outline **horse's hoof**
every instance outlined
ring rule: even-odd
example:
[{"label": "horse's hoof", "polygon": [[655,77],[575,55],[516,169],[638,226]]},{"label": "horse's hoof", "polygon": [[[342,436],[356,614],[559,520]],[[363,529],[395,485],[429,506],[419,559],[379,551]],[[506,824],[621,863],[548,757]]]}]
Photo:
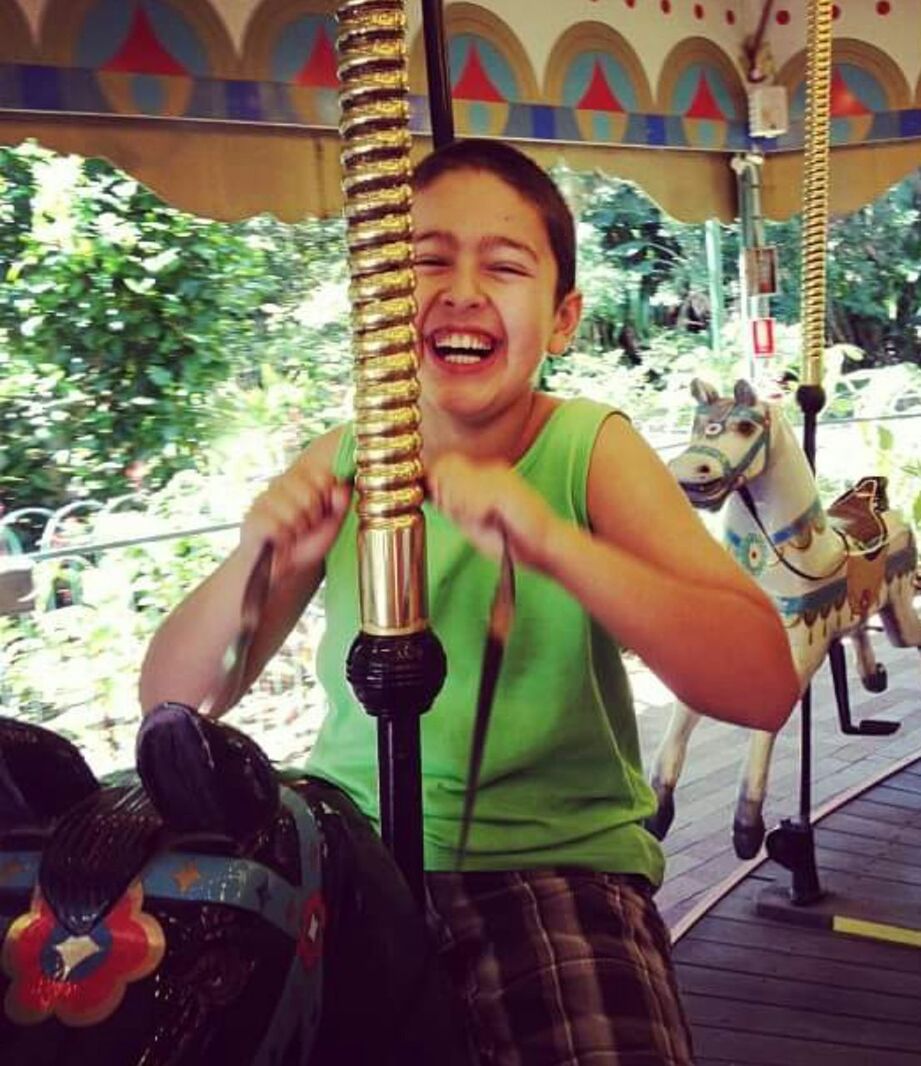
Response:
[{"label": "horse's hoof", "polygon": [[733,823],[733,843],[735,852],[738,858],[745,860],[753,859],[760,851],[765,835],[765,825],[760,813],[753,823],[744,823],[736,819]]},{"label": "horse's hoof", "polygon": [[873,693],[880,693],[886,690],[888,683],[888,676],[886,668],[882,664],[877,664],[874,672],[862,679],[865,689]]},{"label": "horse's hoof", "polygon": [[673,790],[664,788],[660,793],[657,789],[658,805],[656,813],[644,821],[644,827],[659,841],[664,840],[674,819],[675,813]]}]

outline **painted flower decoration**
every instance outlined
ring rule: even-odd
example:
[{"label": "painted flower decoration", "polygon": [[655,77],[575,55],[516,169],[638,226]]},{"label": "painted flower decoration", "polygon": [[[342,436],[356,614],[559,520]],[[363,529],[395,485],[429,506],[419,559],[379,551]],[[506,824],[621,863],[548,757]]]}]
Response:
[{"label": "painted flower decoration", "polygon": [[317,890],[305,902],[302,911],[297,946],[297,954],[305,970],[311,969],[319,961],[323,946],[323,934],[326,922],[326,907],[321,893]]},{"label": "painted flower decoration", "polygon": [[767,563],[767,555],[763,538],[754,532],[743,537],[737,548],[737,557],[742,566],[756,577],[762,575]]},{"label": "painted flower decoration", "polygon": [[103,1021],[117,1009],[129,983],[144,978],[156,969],[164,954],[165,940],[162,928],[153,916],[142,913],[143,891],[140,881],[133,884],[101,922],[87,934],[75,936],[62,926],[37,890],[29,912],[15,920],[8,930],[0,958],[0,964],[11,981],[4,1002],[7,1015],[15,1024],[35,1024],[53,1016],[67,1026],[89,1026]]}]

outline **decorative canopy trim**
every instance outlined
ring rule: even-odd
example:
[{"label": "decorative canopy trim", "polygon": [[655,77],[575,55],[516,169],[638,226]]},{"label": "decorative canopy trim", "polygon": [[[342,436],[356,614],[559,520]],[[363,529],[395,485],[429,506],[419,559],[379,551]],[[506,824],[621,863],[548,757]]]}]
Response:
[{"label": "decorative canopy trim", "polygon": [[[747,114],[747,97],[736,67],[731,58],[714,43],[702,37],[690,37],[676,45],[666,58],[656,92],[656,107],[660,113],[679,114],[683,117],[730,122],[741,118]],[[690,75],[695,84],[689,95],[686,84]],[[705,95],[707,111],[700,109]]]},{"label": "decorative canopy trim", "polygon": [[[282,82],[277,67],[279,54],[292,31],[304,33],[306,22],[326,23],[325,41],[335,50],[336,29],[335,20],[339,0],[312,0],[309,12],[305,12],[304,0],[266,0],[255,11],[247,26],[243,42],[239,76],[258,82]],[[302,72],[309,67],[311,60],[316,54],[317,41],[314,37],[312,54],[305,54],[292,62]],[[294,77],[296,84],[305,84],[305,79]],[[335,88],[334,82],[323,87]],[[295,49],[297,41],[291,43]]]},{"label": "decorative canopy trim", "polygon": [[[239,75],[239,58],[222,18],[207,0],[196,0],[192,4],[182,0],[49,0],[41,19],[37,56],[39,63],[86,69],[106,70],[106,60],[99,57],[93,64],[85,53],[87,36],[91,32],[98,41],[97,48],[102,54],[108,46],[113,53],[126,46],[131,55],[132,39],[139,31],[151,30],[160,49],[173,60],[173,70],[162,70],[161,74],[181,74],[194,78],[233,78]],[[205,70],[181,54],[183,44],[189,53],[204,56]],[[6,47],[0,42],[0,53],[5,59]],[[139,69],[133,72],[142,75],[151,72]],[[141,41],[134,42],[138,55]],[[133,73],[123,68],[122,73]]]},{"label": "decorative canopy trim", "polygon": [[[913,102],[911,89],[900,67],[885,53],[874,46],[862,41],[850,38],[836,38],[833,42],[832,56],[834,65],[851,65],[867,72],[886,95],[886,110],[893,111],[910,108]],[[806,55],[804,49],[787,61],[778,73],[776,81],[788,89],[791,101],[804,85],[806,69]]]},{"label": "decorative canopy trim", "polygon": [[[541,96],[532,65],[517,36],[503,20],[484,8],[472,3],[453,3],[445,7],[445,29],[449,50],[449,61],[453,60],[451,42],[464,36],[475,39],[467,51],[470,62],[482,66],[485,57],[474,47],[478,39],[494,49],[505,63],[515,83],[515,96],[502,91],[502,86],[492,85],[497,97],[476,97],[484,102],[532,103],[541,101]],[[409,49],[409,81],[412,92],[422,95],[427,91],[423,37],[420,29]],[[459,99],[458,83],[471,74],[468,69],[457,70],[453,62],[449,62],[453,94]]]},{"label": "decorative canopy trim", "polygon": [[[625,37],[609,26],[601,22],[587,21],[573,26],[556,41],[548,61],[543,97],[549,103],[556,105],[567,105],[565,88],[575,65],[583,56],[593,57],[597,54],[609,57],[621,68],[629,81],[634,99],[617,100],[625,111],[633,110],[649,113],[655,110],[652,93],[640,58]],[[606,81],[607,90],[617,97],[617,88]],[[594,73],[605,74],[595,60]],[[570,106],[579,106],[575,100]]]}]

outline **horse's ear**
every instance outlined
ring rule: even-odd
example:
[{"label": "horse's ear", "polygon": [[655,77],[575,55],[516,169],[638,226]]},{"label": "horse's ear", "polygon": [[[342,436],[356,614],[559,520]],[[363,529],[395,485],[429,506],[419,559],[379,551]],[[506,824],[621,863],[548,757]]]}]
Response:
[{"label": "horse's ear", "polygon": [[718,393],[715,387],[699,378],[692,379],[691,386],[692,395],[697,402],[702,405],[709,405],[715,402],[718,398]]},{"label": "horse's ear", "polygon": [[752,385],[746,379],[739,379],[736,383],[734,389],[734,397],[736,404],[747,406],[755,406],[758,401],[757,395]]}]

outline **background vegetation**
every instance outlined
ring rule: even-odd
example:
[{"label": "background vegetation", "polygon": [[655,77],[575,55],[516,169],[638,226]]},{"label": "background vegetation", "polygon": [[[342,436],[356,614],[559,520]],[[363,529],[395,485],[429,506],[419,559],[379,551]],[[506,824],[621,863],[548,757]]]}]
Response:
[{"label": "background vegetation", "polygon": [[[25,572],[36,590],[28,611],[0,616],[0,707],[77,737],[99,769],[129,761],[137,716],[135,677],[144,646],[164,613],[233,543],[233,531],[185,536],[102,552],[75,547],[86,542],[119,541],[236,522],[262,480],[279,469],[306,440],[350,412],[344,236],[338,220],[285,226],[267,217],[228,226],[182,215],[103,162],[58,157],[29,145],[0,151],[0,515],[0,570]],[[583,393],[624,405],[664,452],[683,441],[690,405],[686,385],[699,373],[725,385],[748,369],[739,357],[736,270],[738,234],[728,226],[722,232],[727,324],[718,358],[709,349],[709,294],[703,227],[675,223],[632,186],[599,175],[561,175],[579,209],[580,280],[588,310],[573,354],[546,367],[545,386],[559,393]],[[879,417],[921,414],[919,315],[921,264],[921,181],[914,175],[874,204],[831,225],[829,336],[864,347],[860,361],[841,353],[829,363],[829,417],[858,416],[867,453],[892,478],[893,498],[921,523],[921,473],[908,422],[879,422]],[[235,713],[244,726],[264,731],[267,721],[283,726],[266,746],[279,759],[305,751],[321,711],[311,663],[322,610],[312,607],[254,692]],[[798,221],[767,227],[780,252],[782,292],[773,302],[782,347],[771,376],[798,364]],[[853,475],[853,448],[833,448],[819,463],[827,493]],[[63,551],[62,558],[32,564],[21,553],[36,546]]]}]

